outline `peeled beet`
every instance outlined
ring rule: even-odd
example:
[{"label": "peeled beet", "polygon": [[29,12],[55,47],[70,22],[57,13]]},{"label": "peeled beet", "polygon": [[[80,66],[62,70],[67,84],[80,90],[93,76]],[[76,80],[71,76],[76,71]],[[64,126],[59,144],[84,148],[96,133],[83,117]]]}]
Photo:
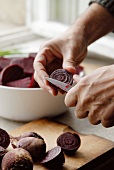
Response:
[{"label": "peeled beet", "polygon": [[13,65],[15,64],[18,65],[23,68],[25,74],[32,75],[34,73],[33,64],[34,58],[32,57],[25,57],[21,58],[14,58],[11,62],[10,64]]},{"label": "peeled beet", "polygon": [[14,87],[27,88],[30,86],[31,79],[29,78],[31,77],[27,77],[25,78],[13,81],[11,81],[7,83],[6,82],[6,86]]},{"label": "peeled beet", "polygon": [[45,156],[41,162],[40,163],[47,168],[51,169],[55,169],[53,170],[57,169],[57,170],[62,167],[65,162],[65,158],[62,150],[61,147],[57,146],[58,147],[55,147],[47,152],[45,155]]},{"label": "peeled beet", "polygon": [[24,73],[23,72],[23,68],[17,65],[12,65],[5,67],[1,72],[1,81],[4,86],[6,83],[20,79],[23,75]]},{"label": "peeled beet", "polygon": [[78,134],[69,132],[66,132],[62,134],[57,138],[57,145],[61,147],[65,154],[70,155],[76,154],[75,153],[80,146],[81,144],[81,140]]},{"label": "peeled beet", "polygon": [[1,146],[5,149],[9,146],[10,142],[10,137],[8,133],[4,130],[0,128],[0,146]]},{"label": "peeled beet", "polygon": [[58,69],[54,71],[50,76],[50,78],[52,78],[65,83],[68,84],[72,85],[73,81],[73,75],[66,70],[64,69]]}]

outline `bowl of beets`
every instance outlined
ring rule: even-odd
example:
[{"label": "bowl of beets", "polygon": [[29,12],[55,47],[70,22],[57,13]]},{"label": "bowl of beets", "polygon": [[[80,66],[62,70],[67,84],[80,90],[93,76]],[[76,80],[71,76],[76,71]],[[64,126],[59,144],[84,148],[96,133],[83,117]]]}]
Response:
[{"label": "bowl of beets", "polygon": [[[65,107],[64,100],[65,94],[59,94],[55,97],[50,94],[39,87],[38,83],[34,80],[34,71],[33,64],[36,53],[30,53],[26,55],[25,56],[20,54],[21,55],[15,56],[16,55],[2,56],[0,58],[0,116],[11,120],[20,121],[30,121],[36,119],[47,117],[51,117],[56,116],[63,113],[68,110],[67,109],[66,105]],[[47,71],[49,75],[55,70],[58,69],[62,68],[62,63],[59,59],[55,62],[51,63],[47,66]],[[78,74],[83,71],[83,68],[79,66],[78,70]]]}]

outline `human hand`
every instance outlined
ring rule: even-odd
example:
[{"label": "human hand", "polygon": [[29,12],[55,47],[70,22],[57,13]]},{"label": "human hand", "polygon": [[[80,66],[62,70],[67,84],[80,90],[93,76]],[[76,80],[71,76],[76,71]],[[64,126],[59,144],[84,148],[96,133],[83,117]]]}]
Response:
[{"label": "human hand", "polygon": [[70,91],[66,94],[65,103],[68,107],[72,107],[76,106],[75,110],[75,114],[76,114],[78,118],[83,118],[88,117],[89,120],[91,124],[97,125],[98,124],[101,122],[104,127],[109,127],[114,126],[114,65],[109,65],[111,66],[105,66],[95,70],[93,73],[86,76],[82,78],[81,79],[78,83],[77,81],[77,78],[74,74],[74,79],[77,83]]},{"label": "human hand", "polygon": [[[40,87],[50,92],[51,94],[56,95],[57,95],[58,91],[52,86],[50,86],[49,82],[45,80],[46,79],[44,78],[49,76],[50,65],[51,67],[53,64],[53,69],[56,69],[62,67],[71,73],[76,73],[76,66],[80,64],[83,59],[85,58],[87,51],[87,46],[86,39],[84,35],[82,27],[80,29],[80,26],[77,26],[77,29],[71,28],[62,34],[62,35],[52,39],[46,42],[41,46],[37,55],[34,61],[34,67],[35,71],[34,76],[35,79],[38,83]],[[60,63],[59,60],[61,60],[61,65]]]}]

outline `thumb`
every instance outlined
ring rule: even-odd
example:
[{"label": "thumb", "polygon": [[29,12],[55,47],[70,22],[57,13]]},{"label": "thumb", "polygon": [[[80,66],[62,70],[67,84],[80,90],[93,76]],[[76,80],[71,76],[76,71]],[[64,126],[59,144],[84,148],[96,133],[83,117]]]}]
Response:
[{"label": "thumb", "polygon": [[70,73],[75,74],[76,72],[76,56],[71,50],[69,51],[66,52],[68,53],[64,54],[63,59],[63,68],[70,72]]}]

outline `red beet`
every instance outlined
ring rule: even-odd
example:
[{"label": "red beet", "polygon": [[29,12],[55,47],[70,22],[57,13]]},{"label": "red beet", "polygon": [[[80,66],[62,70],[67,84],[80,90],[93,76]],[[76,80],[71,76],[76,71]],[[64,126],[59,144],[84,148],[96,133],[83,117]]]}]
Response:
[{"label": "red beet", "polygon": [[5,67],[1,72],[1,81],[3,85],[4,85],[9,82],[12,81],[14,81],[19,79],[23,76],[24,72],[23,74],[23,68],[17,65],[12,65]]},{"label": "red beet", "polygon": [[27,137],[20,139],[17,143],[17,148],[22,148],[28,151],[32,157],[32,158],[34,162],[38,162],[42,160],[41,159],[44,157],[46,150],[46,144],[44,140],[33,137]]},{"label": "red beet", "polygon": [[4,85],[8,86],[13,87],[28,88],[30,85],[31,80],[30,77],[27,77],[22,79],[21,79],[9,82]]},{"label": "red beet", "polygon": [[16,149],[11,150],[6,153],[2,160],[2,165],[1,163],[2,170],[33,170],[33,161],[31,156],[28,151],[27,151],[24,149],[20,148],[16,148]]},{"label": "red beet", "polygon": [[61,168],[65,161],[65,158],[62,150],[61,147],[57,146],[58,147],[55,147],[47,152],[45,156],[41,162],[41,164],[45,166],[45,167],[51,169],[55,169],[53,170],[57,169],[57,170]]},{"label": "red beet", "polygon": [[31,79],[30,83],[28,87],[31,88],[39,88],[39,86],[37,82],[35,81],[34,76],[34,74]]},{"label": "red beet", "polygon": [[24,69],[24,73],[30,75],[32,75],[34,73],[33,64],[34,58],[32,57],[27,57],[23,58],[15,58],[11,61],[10,65],[11,63],[11,65],[16,64],[20,66]]},{"label": "red beet", "polygon": [[0,128],[0,146],[1,146],[5,149],[9,146],[10,142],[10,136],[9,135],[5,130]]},{"label": "red beet", "polygon": [[81,142],[81,140],[78,134],[69,132],[66,132],[62,134],[57,138],[57,145],[61,147],[65,154],[69,155],[73,155],[77,150],[80,146]]},{"label": "red beet", "polygon": [[0,71],[9,65],[11,61],[11,58],[8,58],[0,57]]}]

